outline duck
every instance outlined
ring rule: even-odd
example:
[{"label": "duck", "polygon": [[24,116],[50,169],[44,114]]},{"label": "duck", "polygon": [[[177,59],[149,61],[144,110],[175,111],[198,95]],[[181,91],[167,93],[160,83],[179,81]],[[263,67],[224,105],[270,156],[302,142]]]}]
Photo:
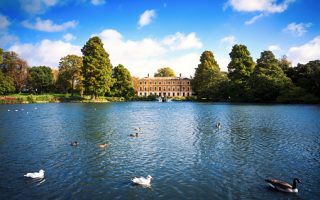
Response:
[{"label": "duck", "polygon": [[280,180],[274,179],[265,179],[265,180],[269,186],[279,191],[291,193],[296,193],[298,192],[297,183],[301,183],[301,182],[298,178],[294,178],[293,180],[293,184],[291,185],[288,183]]},{"label": "duck", "polygon": [[44,173],[45,171],[41,169],[40,170],[39,172],[29,173],[28,173],[23,176],[28,177],[35,179],[43,179],[44,177]]},{"label": "duck", "polygon": [[79,144],[79,142],[75,141],[73,143],[72,141],[70,145],[73,146],[78,146]]},{"label": "duck", "polygon": [[134,128],[134,130],[139,131],[141,131],[141,127],[138,127]]},{"label": "duck", "polygon": [[98,146],[101,148],[106,148],[108,146],[107,143],[103,143],[105,144],[99,144]]},{"label": "duck", "polygon": [[219,121],[216,125],[216,129],[217,127],[219,130],[221,125]]},{"label": "duck", "polygon": [[138,137],[140,135],[136,132],[135,134],[131,134],[128,136],[133,137]]},{"label": "duck", "polygon": [[147,186],[151,186],[151,181],[152,177],[149,175],[148,174],[147,178],[141,177],[134,177],[132,180],[133,183],[138,185]]}]

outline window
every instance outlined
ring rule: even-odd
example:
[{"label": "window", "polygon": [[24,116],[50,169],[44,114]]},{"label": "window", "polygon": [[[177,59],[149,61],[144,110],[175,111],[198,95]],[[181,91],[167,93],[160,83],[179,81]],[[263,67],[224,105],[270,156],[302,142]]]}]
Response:
[{"label": "window", "polygon": [[187,90],[188,91],[191,89],[188,87]]},{"label": "window", "polygon": [[175,87],[173,85],[172,90],[173,91],[175,91]]},{"label": "window", "polygon": [[178,96],[181,94],[178,92],[177,95]]},{"label": "window", "polygon": [[185,91],[185,87],[183,87],[182,90]]},{"label": "window", "polygon": [[142,96],[142,93],[140,91],[140,96]]},{"label": "window", "polygon": [[185,96],[185,93],[183,91],[183,96]]},{"label": "window", "polygon": [[156,82],[154,82],[154,85],[156,85]]},{"label": "window", "polygon": [[140,91],[142,91],[142,87],[140,87]]},{"label": "window", "polygon": [[175,96],[175,93],[173,91],[172,96]]},{"label": "window", "polygon": [[147,93],[145,91],[144,96],[147,96]]},{"label": "window", "polygon": [[187,84],[190,85],[190,82],[188,80]]},{"label": "window", "polygon": [[170,96],[170,93],[168,93],[168,96]]},{"label": "window", "polygon": [[157,87],[154,87],[155,91],[157,91]]},{"label": "window", "polygon": [[167,83],[170,84],[170,82]]},{"label": "window", "polygon": [[161,85],[161,82],[159,82],[159,85]]},{"label": "window", "polygon": [[166,91],[166,87],[164,85],[163,90],[164,91]]},{"label": "window", "polygon": [[165,85],[166,84],[165,80],[163,84]]},{"label": "window", "polygon": [[170,91],[170,89],[172,88],[168,87],[168,91]]},{"label": "window", "polygon": [[159,87],[159,91],[161,91],[161,87]]},{"label": "window", "polygon": [[149,91],[152,91],[152,87],[150,87]]},{"label": "window", "polygon": [[144,82],[145,86],[147,83],[148,82]]},{"label": "window", "polygon": [[172,83],[173,84],[175,84],[174,80]]},{"label": "window", "polygon": [[147,91],[147,88],[145,86],[144,91]]},{"label": "window", "polygon": [[152,83],[153,82],[149,82],[150,86]]},{"label": "window", "polygon": [[140,85],[142,85],[142,82],[140,82]]}]

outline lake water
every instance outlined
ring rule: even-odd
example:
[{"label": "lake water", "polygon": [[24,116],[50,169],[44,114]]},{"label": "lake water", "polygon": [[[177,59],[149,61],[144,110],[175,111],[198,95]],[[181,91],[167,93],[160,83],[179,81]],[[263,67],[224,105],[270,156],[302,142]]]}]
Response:
[{"label": "lake water", "polygon": [[[308,105],[268,105],[193,103],[126,102],[124,103],[94,104],[68,103],[13,105],[0,105],[0,199],[131,199],[284,199],[320,199],[320,106]],[[297,176],[303,183],[298,185],[300,193],[294,194],[281,193],[268,188],[264,182],[264,178],[277,178],[290,182]],[[130,180],[135,176],[146,176],[150,174],[153,178],[151,188],[146,188],[132,185]],[[41,181],[31,180],[22,176],[26,173],[41,170],[45,169],[45,179]],[[133,138],[128,135],[135,133],[134,127],[141,127],[139,138]],[[105,149],[101,149],[96,145],[108,142],[109,146]],[[80,144],[76,147],[69,146],[71,142],[77,140]],[[217,129],[214,124],[221,121],[221,128]]]}]

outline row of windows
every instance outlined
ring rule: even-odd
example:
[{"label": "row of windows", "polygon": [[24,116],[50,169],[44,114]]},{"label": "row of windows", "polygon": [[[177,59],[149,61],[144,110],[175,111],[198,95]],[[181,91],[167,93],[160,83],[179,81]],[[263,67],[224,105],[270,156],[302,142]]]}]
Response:
[{"label": "row of windows", "polygon": [[164,93],[158,92],[160,93],[154,92],[155,93],[150,92],[149,94],[145,92],[143,94],[141,91],[139,96],[144,96],[153,95],[162,96],[160,97],[166,96],[170,97],[170,96],[174,97],[175,96],[180,96],[180,95],[184,97],[185,96],[189,96],[192,94],[188,92],[187,93],[183,92],[182,93],[176,92],[178,93],[172,92],[173,93],[167,92],[169,93],[162,92]]},{"label": "row of windows", "polygon": [[[190,83],[188,80],[187,82],[183,81],[180,82],[180,81],[177,82],[178,86],[180,84],[185,84],[190,85]],[[172,83],[174,86],[175,82],[176,81],[169,82],[171,81],[166,82],[164,81],[163,83],[165,86],[167,82],[168,86],[169,85]],[[144,83],[145,86],[148,82],[146,80],[145,82],[140,81],[140,85],[142,85]],[[149,82],[150,85],[154,84],[155,85],[158,83],[156,82]],[[159,85],[161,85],[162,83],[163,82],[158,82]]]},{"label": "row of windows", "polygon": [[[166,87],[165,86],[163,87],[156,87],[152,88],[154,87],[149,87],[149,90],[147,90],[147,87],[144,87],[144,90],[143,89],[143,87],[140,87],[140,91],[147,91],[153,91],[154,88],[154,91],[166,91]],[[175,89],[174,85],[171,89],[171,87],[167,87],[167,90],[169,91],[173,90],[171,91],[180,91],[180,87],[176,87]],[[190,91],[190,88],[188,87],[187,86],[186,91]],[[184,88],[183,86],[181,91],[185,91],[185,86]]]}]

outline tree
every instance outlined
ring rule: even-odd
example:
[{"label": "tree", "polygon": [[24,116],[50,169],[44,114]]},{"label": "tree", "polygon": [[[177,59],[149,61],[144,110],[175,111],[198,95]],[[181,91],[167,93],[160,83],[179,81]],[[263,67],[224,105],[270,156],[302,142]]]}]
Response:
[{"label": "tree", "polygon": [[[60,59],[59,66],[59,79],[58,84],[63,91],[66,92],[70,90],[71,90],[71,96],[73,96],[74,92],[75,86],[78,86],[81,90],[82,86],[82,81],[80,81],[84,78],[81,76],[81,69],[83,65],[82,61],[82,57],[81,57],[74,55],[68,55]],[[83,93],[81,92],[83,89],[79,93]]]},{"label": "tree", "polygon": [[279,65],[280,67],[287,76],[288,74],[289,69],[293,66],[292,65],[287,56],[285,55],[283,55],[279,62]]},{"label": "tree", "polygon": [[232,99],[233,100],[242,101],[246,101],[248,100],[249,92],[248,80],[254,70],[255,64],[251,56],[250,57],[250,53],[245,45],[239,45],[237,44],[233,46],[232,50],[229,54],[231,59],[230,63],[228,65],[228,78],[229,76],[231,82],[230,85],[230,95]]},{"label": "tree", "polygon": [[204,51],[201,56],[200,59],[200,63],[196,69],[194,78],[192,81],[193,91],[197,94],[198,98],[222,99],[221,94],[222,94],[221,89],[222,83],[226,83],[227,79],[227,77],[220,72],[220,70],[219,66],[214,57],[213,53],[210,51]]},{"label": "tree", "polygon": [[110,87],[113,85],[112,72],[112,66],[110,62],[108,53],[104,50],[102,41],[99,37],[95,36],[95,37],[90,38],[81,50],[83,54],[83,61],[82,74],[84,78],[83,82],[85,90],[89,94],[90,94],[92,99],[94,99],[99,95],[104,95],[105,93],[110,91]]},{"label": "tree", "polygon": [[2,60],[3,58],[2,64],[1,62],[0,67],[5,75],[11,77],[14,83],[14,84],[16,91],[20,93],[22,90],[26,85],[27,78],[28,74],[27,69],[28,67],[27,62],[20,58],[19,57],[15,52],[4,52],[3,55]]},{"label": "tree", "polygon": [[156,71],[158,72],[154,74],[154,77],[175,77],[176,75],[174,71],[169,67],[163,67],[165,68],[161,68]]},{"label": "tree", "polygon": [[320,60],[313,60],[315,61],[310,61],[306,64],[298,64],[297,67],[291,68],[288,73],[289,78],[290,77],[294,84],[304,89],[309,93],[313,94],[319,97],[320,97]]},{"label": "tree", "polygon": [[115,82],[111,89],[111,92],[112,96],[120,97],[124,97],[128,99],[130,97],[134,96],[134,89],[132,84],[132,80],[130,72],[122,65],[120,64],[113,69],[113,77],[115,80]]},{"label": "tree", "polygon": [[42,66],[36,66],[38,67],[33,67],[29,69],[28,84],[31,88],[30,87],[31,91],[38,93],[48,92],[51,90],[53,82],[53,76],[52,71],[50,67]]},{"label": "tree", "polygon": [[15,90],[14,84],[12,78],[7,76],[0,70],[0,95],[4,95],[9,93],[13,93]]},{"label": "tree", "polygon": [[279,62],[271,51],[262,52],[260,57],[257,61],[257,64],[253,73],[250,79],[250,84],[254,101],[258,101],[269,102],[275,101],[278,96],[287,89],[289,89],[293,87],[291,80],[284,74],[283,70],[279,67]]}]

